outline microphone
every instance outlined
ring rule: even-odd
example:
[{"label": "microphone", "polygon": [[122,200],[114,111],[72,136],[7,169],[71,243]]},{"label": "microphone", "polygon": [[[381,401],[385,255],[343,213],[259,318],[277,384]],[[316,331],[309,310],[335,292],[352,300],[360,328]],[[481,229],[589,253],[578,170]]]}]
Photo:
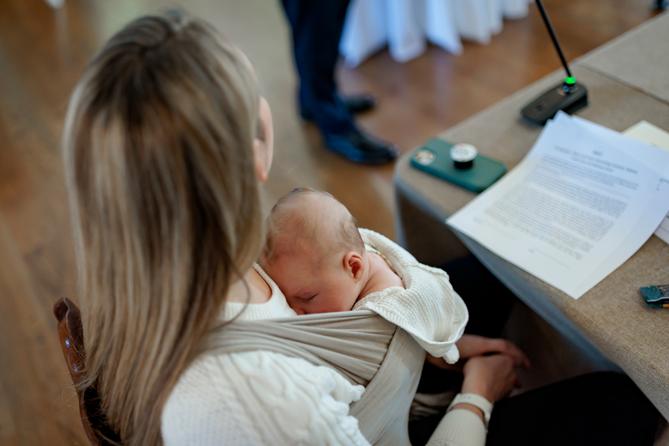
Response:
[{"label": "microphone", "polygon": [[538,8],[556,51],[565,70],[566,74],[563,82],[546,91],[524,107],[520,112],[523,117],[531,122],[542,125],[559,111],[563,111],[567,113],[572,113],[584,107],[588,104],[587,90],[583,84],[577,82],[570,69],[562,50],[550,20],[545,10],[541,0],[535,0]]}]

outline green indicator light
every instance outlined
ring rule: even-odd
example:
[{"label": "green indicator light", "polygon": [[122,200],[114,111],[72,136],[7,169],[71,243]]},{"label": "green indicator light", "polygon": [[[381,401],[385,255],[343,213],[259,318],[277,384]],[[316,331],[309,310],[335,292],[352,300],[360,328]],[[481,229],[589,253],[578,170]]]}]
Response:
[{"label": "green indicator light", "polygon": [[566,80],[564,80],[567,85],[573,85],[577,82],[576,81],[575,77],[571,76],[569,76],[564,79]]}]

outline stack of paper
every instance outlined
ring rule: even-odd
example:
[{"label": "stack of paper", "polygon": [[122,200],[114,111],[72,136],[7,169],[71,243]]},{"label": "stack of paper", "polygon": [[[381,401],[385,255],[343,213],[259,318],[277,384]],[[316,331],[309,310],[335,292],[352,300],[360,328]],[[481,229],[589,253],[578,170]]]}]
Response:
[{"label": "stack of paper", "polygon": [[496,254],[577,299],[618,267],[640,248],[658,227],[669,212],[669,151],[662,149],[579,118],[560,113],[548,123],[532,149],[521,163],[493,186],[447,220],[448,224],[477,241]]},{"label": "stack of paper", "polygon": [[[641,121],[628,129],[623,133],[626,135],[655,146],[662,149],[669,151],[669,133],[645,121]],[[654,234],[660,238],[668,244],[669,244],[669,214],[667,214]]]}]

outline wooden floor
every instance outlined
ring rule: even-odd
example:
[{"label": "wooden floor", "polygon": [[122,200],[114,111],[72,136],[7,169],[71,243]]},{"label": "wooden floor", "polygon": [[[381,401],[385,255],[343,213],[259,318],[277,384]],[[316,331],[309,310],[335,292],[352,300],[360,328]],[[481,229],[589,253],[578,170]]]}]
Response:
[{"label": "wooden floor", "polygon": [[[126,21],[139,14],[175,3],[167,0],[67,0],[64,9],[54,12],[41,0],[1,0],[0,5],[0,445],[86,444],[77,416],[76,403],[57,344],[51,306],[60,295],[75,296],[72,250],[59,148],[61,129],[68,96],[87,60],[109,35]],[[364,126],[407,151],[435,134],[508,95],[560,66],[534,8],[526,19],[505,23],[503,32],[487,46],[465,43],[463,55],[455,57],[433,47],[411,63],[397,64],[383,51],[355,70],[344,68],[339,72],[342,88],[346,92],[368,91],[378,96],[380,108],[361,120]],[[288,43],[288,31],[277,1],[259,0],[189,0],[187,9],[212,21],[246,51],[256,66],[263,90],[274,110],[277,136],[277,156],[268,189],[268,203],[298,184],[329,190],[349,206],[362,225],[393,236],[392,166],[371,168],[353,165],[323,150],[315,129],[297,120],[293,98],[295,81]],[[545,0],[569,58],[577,57],[653,16],[650,0]]]}]

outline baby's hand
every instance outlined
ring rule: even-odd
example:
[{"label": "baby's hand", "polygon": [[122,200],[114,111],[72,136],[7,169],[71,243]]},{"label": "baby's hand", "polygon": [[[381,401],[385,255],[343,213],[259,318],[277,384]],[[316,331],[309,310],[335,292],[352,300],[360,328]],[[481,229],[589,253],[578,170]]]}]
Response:
[{"label": "baby's hand", "polygon": [[513,361],[515,366],[519,366],[527,368],[530,367],[530,362],[526,355],[513,343],[507,340],[498,338],[490,338],[474,335],[463,335],[460,340],[456,342],[461,358],[463,359],[490,354],[503,354],[509,356]]},{"label": "baby's hand", "polygon": [[463,367],[463,363],[459,362],[455,364],[450,364],[445,361],[444,358],[438,357],[433,356],[427,353],[426,358],[426,362],[431,364],[442,369],[457,371],[461,372]]}]

